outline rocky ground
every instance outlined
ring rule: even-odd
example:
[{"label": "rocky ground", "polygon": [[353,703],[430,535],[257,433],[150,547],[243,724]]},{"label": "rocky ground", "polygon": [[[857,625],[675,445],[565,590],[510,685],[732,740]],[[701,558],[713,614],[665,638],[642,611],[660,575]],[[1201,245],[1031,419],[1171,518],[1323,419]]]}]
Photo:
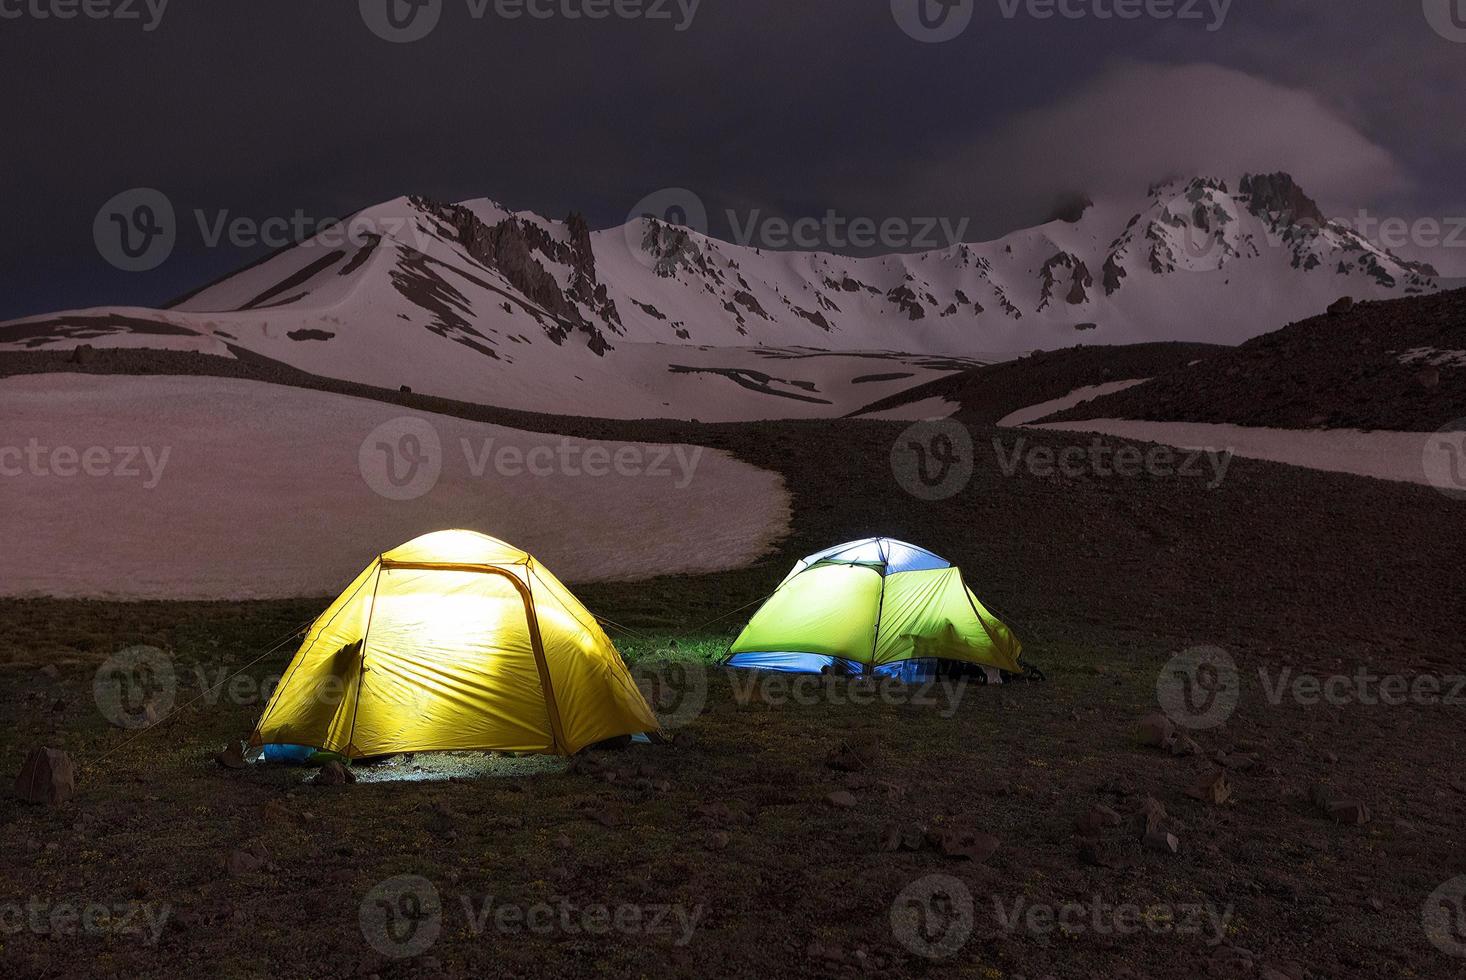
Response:
[{"label": "rocky ground", "polygon": [[[0,801],[3,958],[19,976],[214,976],[635,975],[973,976],[986,978],[1460,976],[1466,942],[1448,915],[1466,896],[1466,772],[1460,761],[1466,626],[1458,569],[1466,506],[1431,489],[1236,459],[1219,485],[1185,475],[1066,475],[1001,461],[1092,442],[1088,436],[994,429],[969,416],[973,472],[940,501],[899,477],[891,456],[912,438],[904,423],[844,421],[714,425],[559,419],[377,392],[440,411],[586,437],[703,443],[782,472],[794,496],[793,534],[768,559],[740,572],[579,588],[653,692],[675,741],[565,761],[482,757],[402,758],[340,786],[312,785],[307,769],[220,767],[213,755],[252,726],[266,682],[287,664],[289,642],[214,695],[211,689],[322,609],[325,597],[278,604],[0,602],[0,765],[16,773],[34,745],[65,749],[75,765],[76,794],[57,807]],[[971,585],[1015,630],[1048,682],[964,689],[762,688],[707,666],[797,557],[834,542],[880,533],[916,541],[958,561]],[[97,668],[120,649],[141,642],[168,652],[180,709],[142,737],[108,723],[96,697]],[[1002,412],[1110,378],[1075,371],[1062,392],[1013,382],[1038,394]],[[108,907],[87,925],[64,911]]]},{"label": "rocky ground", "polygon": [[1144,385],[1111,394],[1056,415],[1045,421],[1112,418],[1221,423],[1288,428],[1349,428],[1432,432],[1442,428],[1466,429],[1466,289],[1403,300],[1340,305],[1333,313],[1289,325],[1193,364],[1175,366]]}]

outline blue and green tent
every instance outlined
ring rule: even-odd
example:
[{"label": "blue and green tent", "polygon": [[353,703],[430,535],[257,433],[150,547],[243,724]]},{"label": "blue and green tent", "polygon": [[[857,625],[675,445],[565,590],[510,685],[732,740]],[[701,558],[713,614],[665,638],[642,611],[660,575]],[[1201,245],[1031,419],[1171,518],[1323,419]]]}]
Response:
[{"label": "blue and green tent", "polygon": [[835,546],[802,559],[760,608],[730,648],[727,666],[802,673],[834,671],[853,674],[892,673],[907,678],[940,661],[962,662],[1016,674],[1024,672],[1019,663],[1022,647],[1009,628],[984,607],[964,581],[960,569],[927,549],[889,538],[871,538]]}]

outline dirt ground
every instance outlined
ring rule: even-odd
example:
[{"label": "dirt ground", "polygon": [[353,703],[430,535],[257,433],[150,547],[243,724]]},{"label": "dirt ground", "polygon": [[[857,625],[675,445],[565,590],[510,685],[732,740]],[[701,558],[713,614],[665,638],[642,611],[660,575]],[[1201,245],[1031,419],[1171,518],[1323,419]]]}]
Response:
[{"label": "dirt ground", "polygon": [[[1219,484],[1190,475],[1052,476],[998,465],[1018,437],[1055,450],[1089,437],[971,427],[974,472],[951,498],[929,501],[906,491],[891,462],[906,425],[855,421],[713,426],[518,417],[515,424],[591,437],[700,442],[781,471],[794,495],[794,534],[757,566],[727,574],[579,588],[652,692],[674,740],[568,760],[471,756],[395,758],[344,786],[311,786],[308,768],[217,766],[213,753],[248,731],[291,651],[288,643],[215,693],[213,687],[323,609],[325,598],[241,604],[0,601],[0,763],[12,774],[33,745],[67,749],[78,766],[76,797],[55,809],[0,801],[0,956],[16,976],[416,977],[440,975],[1145,977],[1455,977],[1466,971],[1464,691],[1455,688],[1466,654],[1460,563],[1466,505],[1429,489],[1235,459]],[[914,690],[837,680],[799,688],[761,687],[711,666],[751,610],[803,553],[873,533],[916,541],[960,563],[973,590],[1014,628],[1047,682]],[[109,723],[95,692],[101,663],[137,643],[161,648],[174,672],[174,714],[145,735]],[[1143,744],[1136,723],[1161,706],[1169,711],[1177,752]]]}]

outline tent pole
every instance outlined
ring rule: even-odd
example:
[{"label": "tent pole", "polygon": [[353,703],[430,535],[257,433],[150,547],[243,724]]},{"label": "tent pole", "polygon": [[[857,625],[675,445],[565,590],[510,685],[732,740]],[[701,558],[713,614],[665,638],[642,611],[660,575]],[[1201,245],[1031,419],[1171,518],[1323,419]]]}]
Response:
[{"label": "tent pole", "polygon": [[353,703],[351,725],[344,753],[349,760],[353,759],[354,734],[359,708],[360,697],[366,674],[365,657],[383,569],[381,555],[377,560],[378,568],[374,583],[372,598],[361,643],[359,667],[356,683],[357,689]]}]

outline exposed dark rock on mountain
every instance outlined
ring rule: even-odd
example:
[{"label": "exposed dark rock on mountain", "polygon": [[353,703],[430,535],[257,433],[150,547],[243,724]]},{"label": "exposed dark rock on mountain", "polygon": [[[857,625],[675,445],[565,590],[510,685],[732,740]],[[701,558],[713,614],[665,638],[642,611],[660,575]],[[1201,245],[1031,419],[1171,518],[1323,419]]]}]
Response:
[{"label": "exposed dark rock on mountain", "polygon": [[1103,418],[1203,422],[1291,428],[1351,428],[1429,432],[1466,419],[1466,289],[1420,297],[1359,303],[1255,338],[1235,348],[1225,348],[1196,363],[1177,366],[1144,384],[1096,399],[1052,417],[1052,421]]}]

